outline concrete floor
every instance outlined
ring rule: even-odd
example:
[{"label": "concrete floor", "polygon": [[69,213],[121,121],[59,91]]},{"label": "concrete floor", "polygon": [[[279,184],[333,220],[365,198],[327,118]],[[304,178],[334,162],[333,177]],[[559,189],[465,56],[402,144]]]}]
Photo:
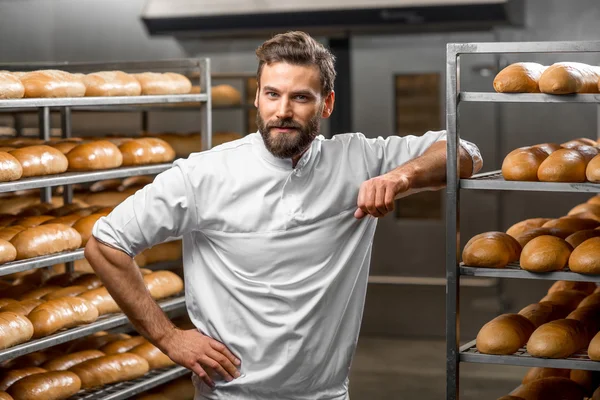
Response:
[{"label": "concrete floor", "polygon": [[[441,340],[394,339],[361,336],[353,363],[350,378],[350,400],[445,400],[445,342]],[[528,369],[521,367],[460,363],[460,400],[495,400],[507,394],[519,384]]]}]

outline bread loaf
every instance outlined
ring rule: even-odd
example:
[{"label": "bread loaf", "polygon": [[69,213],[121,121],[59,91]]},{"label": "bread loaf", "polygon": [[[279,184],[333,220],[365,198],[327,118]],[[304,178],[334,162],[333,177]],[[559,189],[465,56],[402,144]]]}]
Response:
[{"label": "bread loaf", "polygon": [[521,234],[516,237],[517,242],[524,248],[530,241],[538,237],[543,236],[553,236],[561,239],[565,239],[571,235],[572,230],[566,230],[558,228],[536,228],[525,232]]},{"label": "bread loaf", "polygon": [[164,368],[176,365],[171,359],[158,348],[151,343],[147,341],[146,342],[135,347],[129,351],[131,354],[135,354],[140,356],[147,360],[151,370]]},{"label": "bread loaf", "polygon": [[573,290],[580,291],[589,295],[593,293],[596,288],[596,284],[592,282],[565,281],[557,281],[548,289],[548,294],[560,291],[567,290]]},{"label": "bread loaf", "polygon": [[12,261],[16,259],[17,253],[17,252],[15,248],[10,242],[6,240],[0,239],[0,264]]},{"label": "bread loaf", "polygon": [[149,366],[147,361],[141,357],[134,354],[126,353],[109,355],[86,361],[69,369],[78,375],[82,382],[82,388],[87,389],[91,388],[139,378],[149,371]]},{"label": "bread loaf", "polygon": [[13,299],[7,298],[0,298],[0,309],[7,306],[8,305],[17,303],[18,301]]},{"label": "bread loaf", "polygon": [[600,236],[600,231],[596,229],[589,230],[585,230],[576,232],[567,237],[566,240],[574,249],[589,239]]},{"label": "bread loaf", "polygon": [[25,89],[19,78],[12,73],[5,71],[0,71],[0,99],[8,99],[23,98]]},{"label": "bread loaf", "polygon": [[14,181],[20,179],[23,174],[23,169],[19,161],[13,155],[8,152],[4,151],[0,151],[0,182]]},{"label": "bread loaf", "polygon": [[586,293],[576,290],[560,290],[562,291],[553,292],[548,294],[539,301],[541,302],[548,301],[558,306],[563,307],[567,310],[567,313],[573,311],[583,300],[587,295]]},{"label": "bread loaf", "polygon": [[22,210],[18,213],[18,217],[22,218],[24,217],[41,216],[48,213],[54,208],[54,205],[50,203],[40,203],[38,204],[34,204],[27,207]]},{"label": "bread loaf", "polygon": [[593,182],[600,182],[600,155],[596,155],[591,161],[590,160],[586,168],[586,177],[588,181]]},{"label": "bread loaf", "polygon": [[61,329],[70,328],[82,324],[94,322],[98,317],[98,310],[90,303],[84,299],[77,297],[65,297],[48,301],[34,308],[28,316],[34,328],[34,337],[38,338],[46,336],[56,332]]},{"label": "bread loaf", "polygon": [[550,368],[538,367],[533,367],[528,370],[522,381],[522,384],[526,384],[535,380],[541,379],[549,377],[560,377],[569,378],[571,370],[567,369]]},{"label": "bread loaf", "polygon": [[559,144],[555,143],[544,143],[532,146],[540,148],[545,151],[548,155],[552,154],[553,152],[562,148]]},{"label": "bread loaf", "polygon": [[157,271],[143,276],[144,282],[152,297],[156,300],[172,296],[183,291],[183,280],[177,275],[170,271]]},{"label": "bread loaf", "polygon": [[578,218],[570,216],[568,217],[563,217],[549,221],[541,227],[548,228],[557,228],[574,233],[581,230],[594,229],[600,226],[600,222],[590,219]]},{"label": "bread loaf", "polygon": [[583,388],[587,397],[593,393],[593,389],[597,386],[594,386],[594,381],[592,371],[573,369],[570,373],[569,378],[573,381],[577,383]]},{"label": "bread loaf", "polygon": [[80,97],[85,96],[86,88],[81,79],[65,71],[53,70],[42,70],[40,71],[34,71],[24,74],[20,78],[25,90],[24,97],[29,98],[46,98],[50,97],[54,98],[65,97]]},{"label": "bread loaf", "polygon": [[14,400],[8,393],[4,392],[0,392],[0,400]]},{"label": "bread loaf", "polygon": [[140,84],[134,76],[121,71],[102,71],[88,74],[83,77],[83,82],[86,87],[86,96],[137,96],[141,94],[142,89]]},{"label": "bread loaf", "polygon": [[593,237],[586,240],[582,243],[574,250],[569,259],[569,266],[572,272],[587,274],[596,274],[600,273],[600,237]]},{"label": "bread loaf", "polygon": [[29,228],[41,225],[42,223],[47,222],[53,219],[55,219],[51,216],[45,215],[41,215],[37,216],[32,216],[28,217],[20,218],[13,223],[14,225],[18,225],[27,228]]},{"label": "bread loaf", "polygon": [[92,235],[92,231],[94,226],[97,221],[105,215],[101,214],[91,214],[91,215],[81,218],[72,226],[80,235],[82,239],[82,246],[85,246]]},{"label": "bread loaf", "polygon": [[65,225],[70,226],[72,227],[79,219],[83,218],[81,215],[77,214],[70,214],[68,215],[54,218],[44,222],[40,225],[49,224],[61,224]]},{"label": "bread loaf", "polygon": [[476,346],[479,352],[486,354],[506,355],[514,353],[523,347],[535,329],[533,323],[523,316],[518,314],[504,314],[495,318],[483,326],[479,332],[476,339]]},{"label": "bread loaf", "polygon": [[118,334],[114,334],[101,331],[86,337],[77,340],[71,343],[71,345],[68,350],[71,352],[78,352],[84,350],[97,350],[105,345],[114,341],[130,338],[131,336],[127,334],[122,333]]},{"label": "bread loaf", "polygon": [[[198,152],[202,151],[202,143],[200,133],[182,134],[172,134],[166,133],[155,136],[167,142],[174,150],[178,158],[184,157],[188,157],[192,153]],[[214,134],[213,137],[214,140]]]},{"label": "bread loaf", "polygon": [[86,196],[85,197],[85,201],[93,205],[104,206],[102,207],[111,206],[115,206],[127,199],[131,194],[126,192],[108,191],[102,191],[104,192],[92,193]]},{"label": "bread loaf", "polygon": [[8,226],[18,219],[18,217],[14,215],[10,214],[3,214],[1,215],[0,216],[0,228],[3,228]]},{"label": "bread loaf", "polygon": [[539,303],[534,303],[527,306],[520,310],[518,314],[523,316],[527,318],[534,326],[536,328],[540,326],[549,321],[560,318],[564,318],[567,314],[564,310],[564,308],[558,307],[553,304],[549,302],[541,302]]},{"label": "bread loaf", "polygon": [[124,179],[123,180],[120,186],[120,189],[123,190],[132,187],[142,187],[153,182],[154,178],[152,176],[140,175],[138,176],[134,176],[128,177]]},{"label": "bread loaf", "polygon": [[8,393],[16,400],[61,400],[66,399],[76,394],[81,389],[81,381],[77,375],[68,371],[51,371],[43,373],[31,375],[20,380],[11,386]]},{"label": "bread loaf", "polygon": [[547,67],[537,63],[529,62],[517,62],[519,63],[514,63],[502,69],[496,76],[493,82],[493,86],[496,91],[500,93],[539,93],[538,81]]},{"label": "bread loaf", "polygon": [[45,302],[44,300],[33,298],[32,299],[28,299],[13,303],[2,307],[1,312],[12,312],[21,315],[26,316],[36,307]]},{"label": "bread loaf", "polygon": [[63,355],[53,359],[43,364],[42,367],[43,368],[50,371],[60,371],[67,370],[74,366],[86,361],[104,356],[105,354],[98,350],[85,350],[81,351]]},{"label": "bread loaf", "polygon": [[181,400],[194,400],[195,392],[195,388],[190,377],[183,377],[172,381],[160,387],[161,393],[168,397],[169,399],[174,400],[174,399]]},{"label": "bread loaf", "polygon": [[46,285],[41,287],[27,292],[22,295],[18,296],[18,300],[40,299],[49,293],[53,292],[61,288],[58,286],[52,286],[48,285],[47,287]]},{"label": "bread loaf", "polygon": [[525,147],[514,150],[504,158],[502,166],[502,174],[505,180],[514,181],[538,181],[538,169],[549,156],[543,149],[532,147]]},{"label": "bread loaf", "polygon": [[543,161],[539,167],[538,172],[538,177],[539,181],[548,182],[586,182],[586,174],[587,162],[585,157],[579,151],[572,149],[561,149],[554,152]]},{"label": "bread loaf", "polygon": [[29,319],[24,316],[11,312],[0,312],[0,349],[5,349],[28,341],[32,336],[34,332],[33,326]]},{"label": "bread loaf", "polygon": [[34,374],[47,372],[46,370],[38,367],[29,367],[25,368],[9,370],[4,373],[0,379],[0,391],[6,391],[12,385],[21,379]]},{"label": "bread loaf", "polygon": [[536,329],[531,335],[527,344],[527,349],[528,353],[535,357],[552,358],[565,358],[584,348],[588,342],[587,334],[584,325],[579,321],[567,318],[549,322]]},{"label": "bread loaf", "polygon": [[67,155],[69,171],[85,171],[106,169],[110,169],[120,167],[123,161],[123,157],[117,146],[108,141],[101,140],[88,143],[81,144],[72,149]]},{"label": "bread loaf", "polygon": [[592,400],[600,400],[600,387],[598,388],[594,391],[592,398],[590,399]]},{"label": "bread loaf", "polygon": [[542,93],[553,94],[595,93],[598,93],[599,68],[582,63],[572,62],[559,62],[548,67],[543,73],[539,79],[539,88]]},{"label": "bread loaf", "polygon": [[596,361],[600,361],[600,333],[596,333],[596,334],[590,342],[588,348],[588,355],[590,359]]},{"label": "bread loaf", "polygon": [[141,138],[126,142],[119,146],[119,149],[123,156],[123,166],[143,165],[145,164],[164,163],[172,161],[175,157],[175,152],[171,146],[168,143],[161,139],[155,138]]},{"label": "bread loaf", "polygon": [[[158,263],[161,262],[181,260],[182,256],[182,240],[177,240],[169,242],[161,243],[145,250],[140,254],[143,254],[145,265]],[[139,266],[143,266],[142,264],[138,263]]]},{"label": "bread loaf", "polygon": [[87,287],[79,285],[80,286],[69,286],[64,288],[60,288],[53,291],[43,296],[43,299],[47,301],[64,297],[72,297],[77,296],[82,293],[88,290]]},{"label": "bread loaf", "polygon": [[81,237],[77,231],[69,226],[58,224],[48,224],[27,229],[19,233],[12,238],[11,242],[15,247],[17,251],[17,259],[26,259],[65,251],[74,250],[81,246]]},{"label": "bread loaf", "polygon": [[521,268],[533,272],[547,272],[560,270],[566,267],[573,247],[564,240],[554,236],[543,235],[535,238],[525,245],[521,254],[520,261]]},{"label": "bread loaf", "polygon": [[39,367],[45,362],[54,357],[58,356],[57,352],[53,349],[49,349],[44,351],[39,351],[23,355],[9,361],[2,366],[9,369],[22,369],[32,367]]},{"label": "bread loaf", "polygon": [[221,106],[236,105],[241,104],[241,93],[236,89],[230,85],[224,84],[212,86],[211,91],[211,98],[213,106]]},{"label": "bread loaf", "polygon": [[567,378],[559,377],[548,377],[546,378],[542,378],[520,386],[510,393],[511,395],[524,400],[584,400],[584,391],[578,384]]},{"label": "bread loaf", "polygon": [[118,190],[122,183],[122,179],[107,179],[109,180],[104,180],[95,182],[89,187],[89,191],[92,192],[98,192],[106,190]]},{"label": "bread loaf", "polygon": [[22,282],[24,283],[19,283],[12,286],[2,291],[2,296],[9,298],[16,298],[29,291],[34,289],[39,285],[29,282]]},{"label": "bread loaf", "polygon": [[88,301],[95,306],[100,315],[111,313],[120,312],[120,308],[114,300],[110,295],[108,291],[105,287],[100,287],[100,288],[89,290],[80,294],[79,297]]},{"label": "bread loaf", "polygon": [[72,149],[81,144],[82,143],[78,141],[74,141],[66,140],[65,141],[61,141],[56,143],[50,144],[48,144],[49,146],[54,148],[58,150],[65,155],[72,150]]},{"label": "bread loaf", "polygon": [[180,94],[186,94],[191,91],[192,85],[189,79],[183,75],[176,73],[161,73],[148,72],[144,73],[132,74],[139,82],[141,86],[141,93],[144,95],[157,95]]},{"label": "bread loaf", "polygon": [[550,218],[530,218],[532,219],[527,219],[516,223],[507,229],[506,233],[511,236],[515,238],[520,235],[526,232],[536,228],[540,228],[547,222],[551,220]]},{"label": "bread loaf", "polygon": [[575,148],[581,145],[593,146],[597,146],[598,143],[594,140],[588,138],[582,137],[581,138],[573,139],[561,144],[561,147],[566,148]]},{"label": "bread loaf", "polygon": [[135,337],[126,338],[121,340],[117,340],[107,344],[99,349],[99,350],[108,355],[111,354],[118,354],[128,352],[132,349],[148,341],[142,336],[133,336]]},{"label": "bread loaf", "polygon": [[600,195],[596,195],[587,200],[587,203],[594,204],[600,204]]},{"label": "bread loaf", "polygon": [[516,240],[509,235],[502,232],[487,232],[475,236],[468,241],[463,250],[462,257],[463,261],[466,265],[476,267],[503,268],[509,263],[518,260],[520,253],[520,246]]},{"label": "bread loaf", "polygon": [[89,290],[97,288],[103,285],[101,279],[96,275],[92,273],[87,273],[76,278],[71,282],[75,286],[84,286]]},{"label": "bread loaf", "polygon": [[599,151],[598,148],[592,146],[580,144],[579,145],[575,145],[570,148],[577,151],[585,158],[586,162],[586,172],[587,170],[587,166],[592,159],[597,156]]},{"label": "bread loaf", "polygon": [[21,165],[23,170],[22,177],[27,177],[49,175],[62,173],[66,171],[68,167],[68,161],[64,154],[56,149],[46,145],[37,145],[22,148],[9,152]]},{"label": "bread loaf", "polygon": [[170,398],[159,393],[152,393],[150,394],[143,394],[135,398],[135,400],[171,400]]}]

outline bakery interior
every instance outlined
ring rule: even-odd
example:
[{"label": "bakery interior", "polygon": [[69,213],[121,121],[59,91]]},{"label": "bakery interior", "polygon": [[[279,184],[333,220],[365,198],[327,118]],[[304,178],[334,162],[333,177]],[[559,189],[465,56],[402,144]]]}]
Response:
[{"label": "bakery interior", "polygon": [[[483,176],[442,191],[422,193],[398,200],[395,211],[378,221],[360,338],[350,374],[351,399],[481,400],[486,399],[600,399],[600,311],[595,282],[600,282],[600,200],[600,173],[593,170],[600,165],[600,88],[600,7],[597,0],[329,0],[300,5],[292,1],[191,2],[183,0],[4,0],[0,6],[0,70],[22,72],[49,69],[64,71],[74,79],[101,71],[124,71],[134,88],[127,98],[95,97],[84,84],[75,94],[50,98],[34,93],[8,96],[0,91],[0,322],[0,399],[50,398],[38,390],[49,372],[69,370],[57,399],[193,399],[190,372],[174,364],[132,328],[82,255],[94,222],[170,166],[173,160],[255,133],[256,48],[275,33],[299,29],[310,33],[333,51],[337,59],[336,110],[320,131],[326,137],[345,132],[362,132],[368,137],[415,134],[444,129],[478,145],[484,159]],[[180,241],[174,240],[148,249],[136,258],[152,295],[179,327],[191,327],[184,305]],[[105,357],[134,353],[143,363],[114,377],[86,375],[85,369]],[[97,309],[57,325],[48,324],[44,308],[50,300],[65,308],[86,299]],[[580,63],[548,79],[575,81],[567,90],[542,89],[543,75],[555,63]],[[175,73],[169,94],[154,91],[146,73]],[[101,141],[113,165],[94,165],[85,146]],[[43,168],[26,169],[27,159],[41,152],[31,147],[42,146],[53,161]],[[20,335],[5,333],[3,325],[19,324]],[[136,148],[153,148],[152,156],[137,158]],[[534,88],[511,91],[510,86],[524,81]],[[28,74],[12,74],[14,81],[26,83]],[[60,234],[67,237],[59,247],[52,241]],[[47,235],[45,245],[34,238]],[[55,224],[67,225],[59,234]]]}]

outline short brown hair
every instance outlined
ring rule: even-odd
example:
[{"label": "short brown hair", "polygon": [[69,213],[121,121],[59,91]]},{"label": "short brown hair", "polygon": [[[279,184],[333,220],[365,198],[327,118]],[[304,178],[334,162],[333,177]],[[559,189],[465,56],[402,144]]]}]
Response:
[{"label": "short brown hair", "polygon": [[323,95],[328,95],[334,88],[334,82],[336,74],[334,66],[335,58],[331,52],[305,32],[297,31],[293,31],[277,35],[262,44],[256,51],[259,61],[257,75],[257,79],[259,86],[262,70],[265,64],[270,64],[278,62],[283,62],[295,65],[315,65],[320,69],[321,85],[321,91]]}]

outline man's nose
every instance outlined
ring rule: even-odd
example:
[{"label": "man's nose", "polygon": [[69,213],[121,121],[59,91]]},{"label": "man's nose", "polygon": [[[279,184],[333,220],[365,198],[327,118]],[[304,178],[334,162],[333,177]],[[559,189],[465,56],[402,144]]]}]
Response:
[{"label": "man's nose", "polygon": [[293,114],[290,102],[287,98],[281,98],[281,100],[279,106],[277,110],[277,118],[282,119],[292,118]]}]

